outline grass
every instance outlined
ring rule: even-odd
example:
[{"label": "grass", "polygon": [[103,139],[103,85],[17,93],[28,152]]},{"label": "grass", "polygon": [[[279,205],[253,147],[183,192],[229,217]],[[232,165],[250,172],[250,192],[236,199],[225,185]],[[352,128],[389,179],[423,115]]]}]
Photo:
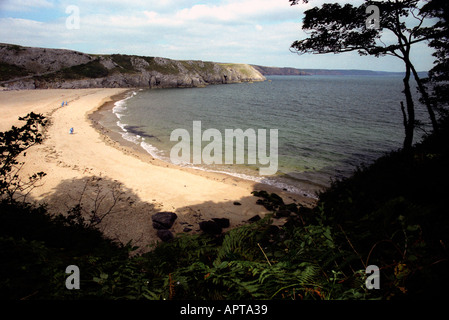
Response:
[{"label": "grass", "polygon": [[193,61],[180,61],[184,68],[191,72],[195,72],[201,74],[209,74],[214,73],[214,69],[215,65],[213,62]]},{"label": "grass", "polygon": [[139,58],[145,60],[149,64],[146,68],[147,71],[155,71],[159,72],[163,74],[179,74],[180,72],[177,66],[175,61],[167,60],[167,64],[158,64],[153,57],[129,55],[114,54],[109,56],[103,56],[106,58],[111,58],[113,62],[120,66],[113,71],[124,73],[138,73],[139,71],[133,65],[131,59],[134,58]]},{"label": "grass", "polygon": [[158,64],[154,58],[146,59],[146,60],[149,64],[150,65],[145,68],[149,71],[155,71],[164,74],[176,75],[180,73],[180,71],[176,63],[176,61],[170,60],[167,59],[165,64]]},{"label": "grass", "polygon": [[250,77],[253,75],[253,71],[249,65],[244,64],[226,63],[221,63],[220,66],[224,66],[226,68],[231,68],[244,75],[248,77]]},{"label": "grass", "polygon": [[131,56],[126,55],[114,54],[110,56],[110,57],[114,63],[115,63],[120,66],[117,69],[117,71],[123,73],[134,73],[138,71],[134,69],[134,68],[131,61]]},{"label": "grass", "polygon": [[99,59],[96,59],[85,64],[82,64],[70,67],[48,74],[40,76],[36,76],[35,79],[39,80],[50,81],[57,81],[65,79],[74,80],[79,80],[89,78],[100,78],[105,77],[109,75],[109,71],[100,63]]},{"label": "grass", "polygon": [[29,75],[28,71],[25,68],[5,63],[1,62],[0,63],[0,81],[4,81]]},{"label": "grass", "polygon": [[10,44],[2,44],[4,45],[0,45],[0,47],[4,48],[5,47],[8,49],[6,50],[15,51],[15,53],[19,53],[18,52],[26,50],[27,49],[23,47],[18,45]]}]

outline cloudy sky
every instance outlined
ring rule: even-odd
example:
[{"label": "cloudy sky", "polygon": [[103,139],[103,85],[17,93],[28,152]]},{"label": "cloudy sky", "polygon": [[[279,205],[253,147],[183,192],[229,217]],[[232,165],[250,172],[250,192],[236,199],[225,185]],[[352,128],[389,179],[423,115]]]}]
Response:
[{"label": "cloudy sky", "polygon": [[[87,53],[99,53],[106,54],[115,53],[165,57],[175,59],[244,63],[282,67],[340,69],[360,69],[394,71],[400,71],[404,69],[400,60],[392,57],[375,58],[369,57],[361,57],[356,53],[317,55],[297,55],[289,50],[293,41],[305,38],[306,34],[300,29],[304,11],[323,2],[349,2],[336,0],[313,0],[307,5],[290,6],[289,0],[212,0],[208,1],[186,0],[66,0],[57,1],[45,0],[0,0],[0,42],[39,47],[72,49]],[[431,68],[433,60],[431,52],[425,44],[414,49],[413,59],[418,70],[425,71]],[[355,4],[361,1],[351,1]]]}]

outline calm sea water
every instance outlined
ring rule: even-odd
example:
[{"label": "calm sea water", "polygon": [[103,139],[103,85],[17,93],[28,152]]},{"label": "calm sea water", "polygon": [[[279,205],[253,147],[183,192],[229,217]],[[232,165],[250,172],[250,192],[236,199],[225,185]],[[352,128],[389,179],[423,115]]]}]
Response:
[{"label": "calm sea water", "polygon": [[[113,110],[113,129],[119,131],[124,138],[137,144],[157,158],[169,161],[170,150],[177,142],[170,141],[170,134],[174,129],[183,128],[192,133],[192,121],[201,121],[202,130],[217,128],[224,136],[225,129],[274,129],[278,129],[278,173],[273,176],[259,176],[255,165],[195,165],[198,169],[225,172],[245,178],[282,187],[294,192],[306,193],[313,196],[317,190],[329,185],[331,178],[347,176],[360,164],[368,164],[386,152],[400,148],[404,137],[400,101],[404,101],[402,79],[397,76],[270,76],[267,81],[261,82],[210,86],[203,88],[144,90],[135,91],[128,99],[117,102]],[[417,118],[427,121],[423,107],[417,104]],[[203,148],[209,142],[203,142]]]}]

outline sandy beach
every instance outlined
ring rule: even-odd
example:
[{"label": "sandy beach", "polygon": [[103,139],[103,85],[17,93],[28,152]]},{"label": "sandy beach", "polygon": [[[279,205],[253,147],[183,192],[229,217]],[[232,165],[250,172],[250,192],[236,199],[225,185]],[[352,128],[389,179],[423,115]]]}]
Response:
[{"label": "sandy beach", "polygon": [[[134,145],[122,141],[112,133],[98,125],[93,114],[96,110],[120,95],[125,93],[127,89],[49,89],[44,90],[0,91],[0,108],[1,114],[0,131],[8,130],[13,125],[21,125],[17,118],[32,112],[41,113],[49,118],[51,123],[46,130],[44,143],[31,148],[23,159],[25,165],[21,173],[24,178],[32,173],[43,171],[47,174],[35,189],[29,195],[27,200],[47,203],[50,213],[65,213],[79,203],[87,212],[96,211],[99,217],[106,215],[98,226],[106,235],[123,243],[131,241],[143,251],[148,250],[148,245],[158,240],[150,217],[155,213],[161,211],[176,212],[178,218],[171,230],[174,234],[181,232],[187,228],[194,232],[199,232],[198,222],[216,217],[230,219],[231,228],[246,223],[248,219],[257,214],[262,216],[267,212],[265,208],[256,204],[257,198],[250,193],[255,190],[265,190],[277,193],[283,197],[286,203],[295,202],[305,205],[313,205],[313,199],[291,194],[259,184],[227,175],[177,167],[153,158]],[[61,107],[61,101],[67,101],[67,106]],[[68,133],[73,126],[74,134]]]}]

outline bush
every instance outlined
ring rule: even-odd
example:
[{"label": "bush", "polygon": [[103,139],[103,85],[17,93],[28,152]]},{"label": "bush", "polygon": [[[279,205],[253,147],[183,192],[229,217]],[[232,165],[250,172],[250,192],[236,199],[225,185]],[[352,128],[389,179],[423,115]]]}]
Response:
[{"label": "bush", "polygon": [[0,62],[0,81],[4,81],[20,77],[26,76],[29,74],[27,70],[25,68],[10,64],[2,62]]},{"label": "bush", "polygon": [[99,59],[96,59],[85,64],[77,65],[72,67],[66,68],[60,71],[61,75],[64,79],[72,79],[93,78],[100,78],[108,76],[109,72],[108,69],[103,66],[99,61]]}]

